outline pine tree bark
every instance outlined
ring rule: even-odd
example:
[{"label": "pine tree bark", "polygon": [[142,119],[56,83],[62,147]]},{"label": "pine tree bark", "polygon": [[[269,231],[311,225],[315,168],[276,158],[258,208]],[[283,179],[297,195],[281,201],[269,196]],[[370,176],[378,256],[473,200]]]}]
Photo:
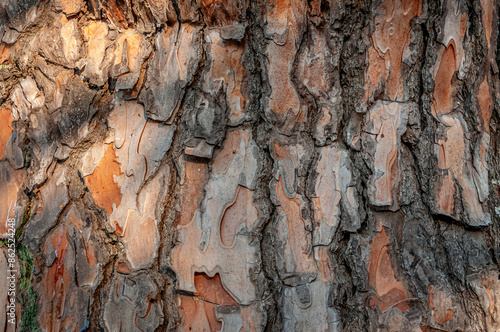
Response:
[{"label": "pine tree bark", "polygon": [[[352,0],[224,0],[86,0],[7,0],[0,4],[0,210],[2,242],[0,261],[0,280],[9,277],[9,245],[15,241],[17,279],[15,324],[9,323],[8,308],[0,307],[0,329],[15,331],[500,331],[499,237],[500,217],[499,110],[498,1]],[[0,296],[9,304],[8,284],[0,281]],[[10,228],[8,220],[15,220],[15,235]]]}]

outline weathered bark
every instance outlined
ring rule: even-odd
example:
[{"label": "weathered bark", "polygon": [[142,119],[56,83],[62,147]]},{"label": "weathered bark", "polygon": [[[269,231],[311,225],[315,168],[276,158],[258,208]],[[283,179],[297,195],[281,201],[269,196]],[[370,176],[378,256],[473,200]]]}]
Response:
[{"label": "weathered bark", "polygon": [[[225,0],[129,0],[8,0],[0,4],[0,216],[3,241],[0,258],[0,296],[7,302],[8,239],[8,218],[16,219],[17,329],[24,331],[171,331],[500,331],[499,238],[500,213],[499,110],[498,1],[338,0]],[[3,306],[0,311],[0,328],[14,331]]]}]

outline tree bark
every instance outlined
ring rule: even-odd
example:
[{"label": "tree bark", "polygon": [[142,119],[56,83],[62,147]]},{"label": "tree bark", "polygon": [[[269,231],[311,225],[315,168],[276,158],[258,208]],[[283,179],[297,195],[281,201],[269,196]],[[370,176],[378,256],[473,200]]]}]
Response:
[{"label": "tree bark", "polygon": [[[336,0],[185,0],[7,0],[0,4],[0,192],[1,216],[0,295],[6,304],[15,299],[15,324],[9,323],[9,308],[0,307],[0,328],[13,331],[500,331],[499,236],[500,217],[499,110],[498,1]],[[16,295],[10,296],[7,279],[15,266]],[[15,263],[9,260],[12,247],[16,253]]]}]

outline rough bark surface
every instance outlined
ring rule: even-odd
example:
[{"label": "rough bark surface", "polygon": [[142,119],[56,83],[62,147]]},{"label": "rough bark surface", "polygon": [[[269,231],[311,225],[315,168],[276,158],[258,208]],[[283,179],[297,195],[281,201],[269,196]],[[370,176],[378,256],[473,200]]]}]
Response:
[{"label": "rough bark surface", "polygon": [[[16,330],[27,331],[500,331],[500,160],[499,1],[491,0],[271,0],[7,0],[0,3],[0,230],[3,237],[0,258],[0,297],[6,302],[7,240],[5,219],[16,218],[18,282]],[[0,309],[0,329],[12,331],[3,305]]]}]

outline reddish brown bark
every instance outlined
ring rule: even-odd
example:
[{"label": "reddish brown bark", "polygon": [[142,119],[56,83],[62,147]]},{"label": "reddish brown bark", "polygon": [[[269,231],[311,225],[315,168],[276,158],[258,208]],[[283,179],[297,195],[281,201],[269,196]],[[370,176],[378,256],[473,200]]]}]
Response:
[{"label": "reddish brown bark", "polygon": [[[31,331],[178,331],[496,331],[500,329],[499,242],[500,210],[498,132],[499,108],[498,1],[318,0],[249,1],[245,0],[89,0],[9,0],[0,5],[0,229],[1,237],[0,280],[7,280],[9,260],[8,218],[16,219],[17,288],[14,325],[9,323],[6,308],[0,309],[0,329]],[[0,297],[9,303],[8,284],[0,282]]]}]

